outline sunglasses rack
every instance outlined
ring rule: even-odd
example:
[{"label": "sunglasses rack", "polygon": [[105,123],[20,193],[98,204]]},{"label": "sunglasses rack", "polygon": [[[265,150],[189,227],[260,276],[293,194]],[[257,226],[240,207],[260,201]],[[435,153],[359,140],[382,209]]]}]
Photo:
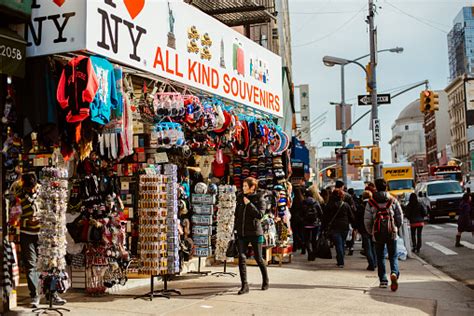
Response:
[{"label": "sunglasses rack", "polygon": [[[217,221],[217,233],[215,255],[215,259],[224,262],[224,270],[221,272],[216,272],[212,274],[218,277],[225,275],[236,276],[236,274],[232,272],[227,272],[227,258],[226,254],[229,241],[233,238],[234,222],[234,216],[236,205],[236,194],[237,190],[235,186],[227,185],[221,185],[219,188],[218,202]],[[233,261],[234,257],[229,259]]]}]

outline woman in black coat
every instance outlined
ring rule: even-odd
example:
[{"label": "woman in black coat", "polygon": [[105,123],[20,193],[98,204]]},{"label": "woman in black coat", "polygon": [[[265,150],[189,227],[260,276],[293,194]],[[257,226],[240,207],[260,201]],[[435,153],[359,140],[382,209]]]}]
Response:
[{"label": "woman in black coat", "polygon": [[307,190],[305,193],[306,197],[302,204],[302,213],[301,217],[302,221],[302,225],[304,229],[304,237],[305,245],[308,255],[308,261],[314,261],[316,258],[316,245],[320,230],[322,219],[323,214],[322,209],[318,201],[313,198],[311,191]]},{"label": "woman in black coat", "polygon": [[340,268],[344,268],[344,261],[345,243],[349,230],[349,223],[354,223],[354,216],[351,208],[348,203],[344,202],[343,200],[345,193],[339,189],[335,189],[331,194],[328,204],[325,206],[324,215],[325,219],[324,226],[332,238],[335,245],[336,251],[337,266]]},{"label": "woman in black coat", "polygon": [[248,244],[251,243],[254,252],[254,256],[262,275],[262,290],[267,290],[269,286],[269,281],[266,266],[263,260],[262,253],[262,245],[264,241],[263,232],[261,221],[266,209],[266,203],[263,195],[257,192],[258,182],[255,178],[250,177],[243,180],[243,194],[238,197],[236,206],[234,228],[237,237],[239,254],[239,269],[242,286],[238,294],[244,294],[249,292],[246,270],[246,255]]},{"label": "woman in black coat", "polygon": [[405,209],[405,215],[410,223],[411,234],[412,242],[412,251],[416,253],[417,252],[419,253],[422,243],[422,232],[424,224],[424,219],[427,214],[427,210],[423,204],[419,202],[417,195],[412,192],[409,198],[409,202]]}]

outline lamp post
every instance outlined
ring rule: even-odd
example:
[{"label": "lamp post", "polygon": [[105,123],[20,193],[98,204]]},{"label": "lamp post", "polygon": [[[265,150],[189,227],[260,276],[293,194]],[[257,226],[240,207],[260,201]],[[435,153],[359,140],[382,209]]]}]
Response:
[{"label": "lamp post", "polygon": [[[370,78],[369,74],[364,66],[357,61],[364,58],[370,56],[370,54],[367,54],[352,60],[331,56],[323,56],[323,62],[326,66],[331,67],[335,65],[341,65],[341,101],[339,106],[341,107],[341,134],[342,138],[341,140],[343,149],[346,147],[346,134],[349,129],[346,129],[345,96],[345,79],[344,66],[351,63],[355,64],[363,69],[366,74],[367,78]],[[341,156],[342,162],[341,162],[343,181],[347,186],[347,165],[346,154],[343,150]],[[388,52],[399,53],[403,52],[403,48],[399,47],[394,47],[396,48],[384,49],[377,52]],[[375,168],[374,172],[377,177],[377,168]]]},{"label": "lamp post", "polygon": [[320,174],[319,165],[319,149],[323,147],[318,145],[325,140],[329,140],[330,139],[329,137],[325,137],[325,138],[319,140],[314,147],[316,152],[315,153],[316,163],[315,168],[316,166],[316,175],[317,181],[315,182],[319,185],[317,186],[320,187],[320,181],[319,172]]}]

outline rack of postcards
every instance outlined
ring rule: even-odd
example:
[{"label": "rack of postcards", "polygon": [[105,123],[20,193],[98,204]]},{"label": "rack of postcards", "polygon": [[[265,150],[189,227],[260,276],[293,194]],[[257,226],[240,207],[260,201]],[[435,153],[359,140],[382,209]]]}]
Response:
[{"label": "rack of postcards", "polygon": [[164,173],[163,180],[166,184],[167,204],[167,234],[168,248],[167,252],[168,262],[168,275],[176,274],[180,272],[179,256],[180,244],[179,240],[178,223],[178,170],[177,165],[171,164],[166,164],[164,167]]}]

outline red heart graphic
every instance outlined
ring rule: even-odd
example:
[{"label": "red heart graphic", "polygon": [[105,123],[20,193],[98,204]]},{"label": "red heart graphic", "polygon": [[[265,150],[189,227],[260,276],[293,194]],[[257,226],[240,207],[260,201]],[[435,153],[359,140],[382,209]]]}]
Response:
[{"label": "red heart graphic", "polygon": [[124,0],[124,3],[132,19],[134,19],[142,10],[144,6],[145,2],[145,0]]},{"label": "red heart graphic", "polygon": [[64,4],[65,0],[53,0],[53,1],[56,5],[60,7]]}]

